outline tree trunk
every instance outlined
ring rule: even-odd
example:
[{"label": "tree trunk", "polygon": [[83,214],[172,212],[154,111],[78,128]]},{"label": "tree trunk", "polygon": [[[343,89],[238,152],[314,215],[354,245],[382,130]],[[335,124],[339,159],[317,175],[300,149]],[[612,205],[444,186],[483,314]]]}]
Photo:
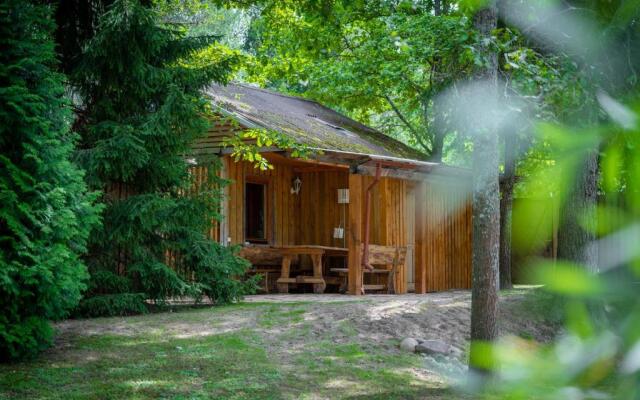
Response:
[{"label": "tree trunk", "polygon": [[504,143],[505,165],[503,178],[501,183],[500,216],[500,257],[499,261],[500,283],[500,290],[512,289],[511,262],[512,232],[512,217],[513,193],[515,182],[515,173],[517,138],[514,134],[507,132],[504,136]]},{"label": "tree trunk", "polygon": [[[445,131],[444,126],[444,114],[435,100],[434,102],[434,122],[433,127],[434,131],[432,139],[432,151],[429,158],[430,161],[440,163],[442,160]],[[434,0],[434,16],[441,16],[442,14],[444,3],[440,0]],[[432,71],[432,74],[437,74],[438,70],[438,63],[436,62]]]},{"label": "tree trunk", "polygon": [[[579,221],[584,219],[584,212],[596,206],[597,200],[598,170],[598,153],[596,149],[587,155],[575,178],[575,184],[564,205],[561,212],[562,220],[558,233],[558,258],[570,261],[585,266],[591,272],[597,272],[598,264],[598,257],[597,246],[591,245],[595,238],[592,232],[583,228]],[[594,215],[588,223],[596,225],[595,214],[589,214]]]},{"label": "tree trunk", "polygon": [[[472,266],[473,284],[472,293],[471,338],[472,342],[470,361],[470,367],[479,370],[484,368],[480,365],[487,365],[487,354],[482,350],[481,343],[493,341],[497,336],[499,247],[500,218],[498,164],[499,156],[497,134],[492,130],[481,127],[474,133],[473,168],[473,247]],[[474,26],[478,31],[481,39],[489,36],[496,27],[497,17],[495,2],[491,1],[474,15]],[[487,93],[487,96],[497,95],[497,55],[482,43],[486,64],[476,74],[476,79],[488,81],[495,89],[495,93]]]},{"label": "tree trunk", "polygon": [[431,146],[432,150],[430,157],[430,161],[438,163],[442,161],[444,141],[446,130],[444,118],[444,114],[441,105],[436,101],[434,101],[433,110],[434,121],[432,126],[433,134],[431,142]]}]

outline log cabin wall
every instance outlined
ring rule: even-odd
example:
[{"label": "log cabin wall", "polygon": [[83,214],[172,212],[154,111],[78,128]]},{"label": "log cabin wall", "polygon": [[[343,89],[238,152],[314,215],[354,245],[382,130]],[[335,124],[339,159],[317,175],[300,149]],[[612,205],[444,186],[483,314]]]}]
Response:
[{"label": "log cabin wall", "polygon": [[[189,167],[189,173],[191,176],[193,184],[184,194],[188,196],[192,196],[195,195],[205,188],[203,187],[208,184],[209,180],[209,169],[207,165],[198,165]],[[220,241],[220,231],[218,222],[212,219],[211,223],[211,227],[208,232],[208,236],[215,241]]]},{"label": "log cabin wall", "polygon": [[[231,239],[231,244],[242,244],[244,240],[244,190],[246,179],[256,178],[268,181],[269,213],[268,217],[269,245],[285,245],[296,244],[298,236],[298,222],[300,218],[300,195],[291,194],[290,190],[294,177],[293,166],[273,163],[274,169],[262,171],[254,167],[250,162],[235,162],[227,155],[223,160],[226,178],[232,181],[227,187],[227,201],[225,218],[228,228],[228,235]],[[301,194],[304,189],[304,182]]]},{"label": "log cabin wall", "polygon": [[[412,182],[396,178],[382,177],[379,182],[372,190],[370,232],[370,244],[404,247],[408,246],[406,220],[405,216],[407,200],[411,193]],[[360,196],[361,211],[362,215],[362,220],[360,237],[364,238],[366,211],[364,207],[367,189],[374,180],[372,176],[360,176],[361,183],[355,193],[351,193],[352,196]],[[395,288],[397,293],[407,293],[407,269],[412,266],[403,265],[396,275]],[[387,278],[379,276],[367,277],[374,280]],[[372,281],[371,283],[380,283]]]},{"label": "log cabin wall", "polygon": [[[415,242],[414,265],[405,265],[396,276],[395,288],[398,293],[406,293],[409,268],[414,268],[416,293],[471,288],[471,209],[465,186],[453,185],[442,180],[429,180],[425,182],[417,182],[384,176],[372,191],[370,237],[371,244],[399,246],[406,247],[413,232]],[[272,231],[270,245],[308,244],[342,247],[343,241],[333,238],[333,228],[338,227],[344,218],[346,245],[351,251],[357,247],[361,249],[364,232],[366,190],[374,178],[370,176],[350,174],[346,171],[322,171],[306,172],[298,170],[293,166],[274,162],[272,170],[262,171],[255,169],[251,163],[235,162],[228,156],[223,159],[226,177],[233,181],[228,187],[227,217],[228,235],[234,245],[244,241],[244,184],[247,178],[252,176],[268,179],[269,185]],[[337,202],[337,189],[350,187],[350,203],[345,208]],[[302,179],[302,188],[299,195],[290,194],[291,183],[297,175]],[[409,233],[407,220],[414,217],[415,224],[414,231]],[[359,215],[352,219],[350,213],[356,210]],[[414,209],[415,215],[406,214]],[[408,203],[416,205],[408,208]],[[357,229],[355,235],[351,229]]]},{"label": "log cabin wall", "polygon": [[415,255],[416,293],[422,293],[455,289],[466,289],[471,288],[472,215],[471,205],[468,196],[468,188],[463,185],[442,181],[434,180],[420,183],[416,188],[416,251]]},{"label": "log cabin wall", "polygon": [[[214,114],[211,122],[212,124],[206,135],[195,140],[191,146],[191,153],[195,156],[212,154],[216,154],[220,149],[224,147],[224,143],[225,139],[248,129],[243,127],[231,118],[218,114]],[[250,143],[255,142],[251,138],[244,141]]]},{"label": "log cabin wall", "polygon": [[348,171],[327,171],[305,172],[298,174],[302,182],[302,188],[299,195],[300,205],[299,238],[295,244],[318,245],[337,247],[344,247],[344,239],[333,239],[333,229],[340,226],[345,227],[348,216],[348,204],[338,204],[337,190],[341,188],[348,188]]}]

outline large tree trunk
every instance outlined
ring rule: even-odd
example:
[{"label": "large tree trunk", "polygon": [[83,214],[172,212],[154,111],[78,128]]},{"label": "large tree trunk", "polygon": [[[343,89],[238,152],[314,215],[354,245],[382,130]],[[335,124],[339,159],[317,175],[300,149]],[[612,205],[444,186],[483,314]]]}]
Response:
[{"label": "large tree trunk", "polygon": [[446,132],[444,113],[441,105],[436,101],[434,104],[433,109],[434,121],[432,126],[433,134],[431,143],[432,151],[430,157],[430,161],[438,163],[442,161],[443,154],[444,140]]},{"label": "large tree trunk", "polygon": [[514,134],[507,132],[504,136],[504,143],[505,165],[503,178],[501,184],[500,215],[500,257],[499,261],[500,283],[500,289],[512,289],[511,262],[512,232],[512,217],[513,193],[515,182],[515,170],[517,147],[517,138]]},{"label": "large tree trunk", "polygon": [[[473,342],[471,349],[470,367],[480,369],[479,360],[487,355],[477,345],[477,343],[493,341],[497,336],[498,294],[498,277],[500,218],[498,165],[499,155],[497,134],[491,129],[481,129],[474,133],[473,168],[473,247],[472,266],[473,284],[472,293],[471,338]],[[488,37],[497,25],[497,14],[494,0],[474,15],[474,25],[481,37]],[[484,45],[484,55],[487,61],[486,66],[477,72],[476,78],[490,82],[495,89],[486,94],[490,96],[497,94],[497,55]]]},{"label": "large tree trunk", "polygon": [[[588,153],[575,178],[575,184],[566,201],[561,212],[562,220],[558,233],[558,258],[574,262],[584,266],[592,272],[597,272],[598,262],[597,246],[591,245],[595,238],[592,232],[584,229],[580,222],[584,220],[584,213],[596,205],[597,201],[598,169],[598,154],[595,150]],[[588,223],[596,225],[595,214],[591,212],[592,218]]]}]

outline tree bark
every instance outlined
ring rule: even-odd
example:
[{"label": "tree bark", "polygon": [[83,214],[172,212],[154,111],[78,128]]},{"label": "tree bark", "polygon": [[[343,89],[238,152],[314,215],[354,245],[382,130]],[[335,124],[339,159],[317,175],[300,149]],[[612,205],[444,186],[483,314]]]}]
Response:
[{"label": "tree bark", "polygon": [[434,101],[433,109],[433,113],[434,119],[432,127],[433,133],[431,141],[431,148],[430,161],[439,163],[442,161],[443,153],[444,141],[446,130],[444,118],[444,114],[441,105],[436,101]]},{"label": "tree bark", "polygon": [[500,216],[500,257],[499,261],[500,287],[501,290],[509,289],[513,288],[511,271],[512,223],[513,192],[515,184],[515,171],[517,147],[517,138],[514,134],[507,132],[504,136],[504,143],[505,165],[503,178],[501,183]]},{"label": "tree bark", "polygon": [[[480,371],[486,363],[487,354],[482,351],[478,342],[492,342],[497,336],[499,247],[500,217],[498,164],[499,157],[497,133],[485,127],[479,127],[473,136],[474,149],[473,154],[473,245],[472,266],[473,284],[472,293],[471,338],[472,342],[470,361],[470,367]],[[487,96],[497,95],[497,55],[489,49],[482,39],[490,36],[497,23],[497,16],[495,1],[491,1],[475,14],[473,22],[479,34],[486,64],[476,72],[476,79],[486,81],[495,89],[494,93],[488,92]]]},{"label": "tree bark", "polygon": [[428,157],[431,162],[441,163],[443,155],[444,137],[444,133],[436,128],[433,135],[432,140],[432,151],[430,156]]},{"label": "tree bark", "polygon": [[[597,202],[598,170],[598,153],[596,149],[588,153],[576,176],[574,185],[561,211],[562,220],[558,233],[558,258],[570,261],[585,266],[590,272],[597,273],[598,265],[598,256],[597,247],[592,244],[595,239],[593,232],[583,228],[580,222],[583,218],[585,212],[596,206]],[[590,224],[596,224],[595,214],[592,213]]]},{"label": "tree bark", "polygon": [[[444,116],[441,109],[438,105],[436,101],[434,101],[434,121],[433,128],[434,132],[432,138],[432,151],[429,157],[430,161],[439,163],[442,162],[445,131],[444,128]],[[434,16],[441,16],[443,11],[444,2],[440,0],[434,0]],[[438,63],[436,63],[431,73],[433,74],[437,74],[438,68]]]}]

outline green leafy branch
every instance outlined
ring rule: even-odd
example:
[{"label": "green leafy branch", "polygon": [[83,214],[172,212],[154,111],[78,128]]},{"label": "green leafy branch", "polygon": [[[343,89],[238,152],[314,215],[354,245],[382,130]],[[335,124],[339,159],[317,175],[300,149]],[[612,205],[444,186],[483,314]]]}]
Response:
[{"label": "green leafy branch", "polygon": [[306,159],[317,151],[304,144],[300,143],[288,136],[278,131],[265,129],[249,129],[237,133],[232,136],[224,138],[223,142],[223,146],[233,148],[231,155],[235,161],[248,161],[261,170],[269,170],[273,169],[273,165],[264,157],[260,153],[261,149],[272,147],[289,151],[293,158],[301,158]]}]

